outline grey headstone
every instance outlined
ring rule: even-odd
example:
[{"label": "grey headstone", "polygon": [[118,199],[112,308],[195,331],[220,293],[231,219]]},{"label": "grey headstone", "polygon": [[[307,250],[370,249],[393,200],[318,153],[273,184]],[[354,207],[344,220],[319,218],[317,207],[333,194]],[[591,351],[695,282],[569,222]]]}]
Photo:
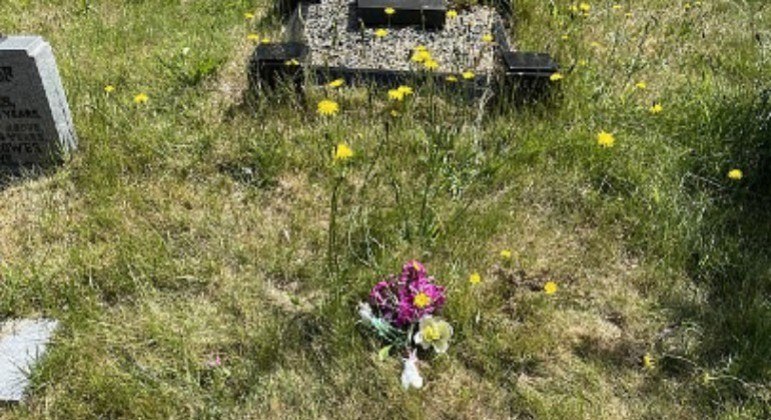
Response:
[{"label": "grey headstone", "polygon": [[6,38],[0,37],[0,168],[38,165],[42,166],[60,161],[76,148],[77,143],[70,111],[62,85],[54,56],[50,45],[39,36],[11,36]]},{"label": "grey headstone", "polygon": [[54,320],[39,320],[24,319],[4,322],[0,328],[0,402],[18,402],[22,400],[29,382],[29,374],[34,365],[44,354],[46,350],[46,346],[59,323]]}]

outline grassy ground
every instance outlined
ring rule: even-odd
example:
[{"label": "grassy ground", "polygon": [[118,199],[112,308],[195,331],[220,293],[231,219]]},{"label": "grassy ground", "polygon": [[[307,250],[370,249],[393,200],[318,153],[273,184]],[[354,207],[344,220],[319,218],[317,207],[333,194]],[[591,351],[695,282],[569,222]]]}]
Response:
[{"label": "grassy ground", "polygon": [[[553,52],[564,67],[553,98],[540,103],[480,113],[478,107],[423,85],[393,119],[383,89],[312,90],[304,103],[285,93],[248,100],[245,64],[252,47],[248,33],[280,39],[280,25],[265,1],[237,0],[145,1],[6,0],[0,3],[0,28],[9,33],[40,33],[54,46],[82,145],[73,161],[48,174],[5,182],[0,191],[0,316],[5,317],[48,315],[63,321],[50,356],[36,372],[27,405],[0,409],[3,418],[707,418],[761,418],[771,416],[771,246],[771,131],[771,5],[764,1],[701,1],[591,2],[589,17],[572,17],[567,1],[518,0],[516,38],[521,49]],[[419,258],[449,291],[448,316],[457,332],[449,354],[421,366],[428,386],[420,392],[403,392],[398,381],[400,359],[377,360],[378,343],[356,325],[355,307],[375,281],[411,258]],[[330,159],[336,143],[347,142],[356,154],[344,171]],[[315,115],[316,102],[326,96],[339,101],[342,113],[330,119]],[[595,137],[603,129],[616,137],[613,148],[599,148]],[[560,285],[557,294],[546,296],[539,288],[549,279]],[[334,230],[330,230],[332,195],[337,190]],[[734,167],[745,173],[739,182],[725,176]],[[474,287],[466,279],[477,271],[484,280]],[[143,106],[132,103],[139,92],[150,98]],[[210,368],[208,361],[218,354],[223,365]],[[649,112],[654,102],[663,105],[662,113]]]}]

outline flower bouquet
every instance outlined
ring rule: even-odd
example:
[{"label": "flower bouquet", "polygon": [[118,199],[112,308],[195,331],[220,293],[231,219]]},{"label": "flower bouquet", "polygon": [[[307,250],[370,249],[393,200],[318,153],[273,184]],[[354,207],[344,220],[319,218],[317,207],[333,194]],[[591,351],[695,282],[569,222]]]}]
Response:
[{"label": "flower bouquet", "polygon": [[419,262],[414,260],[405,264],[400,276],[392,275],[386,280],[378,283],[371,290],[368,303],[359,303],[359,314],[363,322],[374,330],[388,345],[380,351],[381,358],[385,358],[392,348],[402,349],[405,355],[403,372],[401,378],[404,389],[411,387],[422,388],[423,382],[417,367],[417,347],[440,354],[447,352],[453,332],[452,326],[437,316],[445,302],[445,288],[434,283],[434,278],[428,276],[424,266]]}]

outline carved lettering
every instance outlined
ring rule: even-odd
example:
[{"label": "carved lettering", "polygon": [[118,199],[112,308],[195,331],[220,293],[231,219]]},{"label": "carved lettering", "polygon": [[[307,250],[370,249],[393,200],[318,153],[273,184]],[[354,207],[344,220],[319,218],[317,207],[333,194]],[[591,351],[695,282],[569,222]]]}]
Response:
[{"label": "carved lettering", "polygon": [[39,155],[44,153],[44,149],[41,144],[37,143],[0,143],[0,154],[4,154],[8,153],[15,154],[37,154]]},{"label": "carved lettering", "polygon": [[13,79],[13,68],[9,66],[3,66],[1,67],[0,68],[0,83],[10,83]]},{"label": "carved lettering", "polygon": [[6,110],[0,110],[0,119],[40,119],[41,117],[38,110],[32,109],[28,109],[18,110],[14,109]]}]

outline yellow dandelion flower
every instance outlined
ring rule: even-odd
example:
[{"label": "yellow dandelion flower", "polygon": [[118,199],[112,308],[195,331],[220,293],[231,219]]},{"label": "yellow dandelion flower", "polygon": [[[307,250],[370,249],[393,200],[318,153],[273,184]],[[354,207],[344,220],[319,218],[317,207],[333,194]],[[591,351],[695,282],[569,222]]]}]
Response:
[{"label": "yellow dandelion flower", "polygon": [[256,16],[252,13],[244,13],[244,18],[247,20],[253,20],[255,17]]},{"label": "yellow dandelion flower", "polygon": [[551,281],[545,283],[543,290],[547,295],[551,295],[557,292],[558,288],[558,286],[555,282]]},{"label": "yellow dandelion flower", "polygon": [[338,88],[344,85],[345,83],[344,79],[335,79],[327,84],[328,87],[333,88]]},{"label": "yellow dandelion flower", "polygon": [[591,5],[587,3],[583,2],[579,5],[580,12],[581,11],[587,14],[590,10],[591,12]]},{"label": "yellow dandelion flower", "polygon": [[564,77],[562,74],[557,72],[558,73],[553,73],[550,77],[550,81],[555,82],[557,82],[565,78]]},{"label": "yellow dandelion flower", "polygon": [[339,143],[336,148],[334,155],[334,161],[344,161],[354,156],[354,152],[347,144],[343,143]]},{"label": "yellow dandelion flower", "polygon": [[390,16],[396,13],[395,9],[391,7],[388,7],[384,9],[385,14],[389,16]]},{"label": "yellow dandelion flower", "polygon": [[104,87],[104,92],[109,93],[107,94],[114,92],[116,88],[112,85],[108,85]]},{"label": "yellow dandelion flower", "polygon": [[330,100],[325,99],[321,101],[317,104],[317,113],[324,116],[333,116],[339,113],[339,106],[337,102]]},{"label": "yellow dandelion flower", "polygon": [[615,137],[610,133],[602,131],[597,135],[597,144],[604,148],[612,148],[615,143]]},{"label": "yellow dandelion flower", "polygon": [[635,84],[635,88],[639,90],[646,90],[647,88],[647,83],[643,81],[641,81]]},{"label": "yellow dandelion flower", "polygon": [[485,34],[482,38],[482,40],[486,43],[492,43],[494,40],[494,38],[492,34]]},{"label": "yellow dandelion flower", "polygon": [[263,38],[260,42],[263,44],[269,44],[271,43],[271,39],[266,37],[267,38]]},{"label": "yellow dandelion flower", "polygon": [[392,89],[388,91],[388,98],[395,101],[401,101],[403,100],[405,95],[404,92],[403,92],[398,89]]},{"label": "yellow dandelion flower", "polygon": [[578,5],[574,4],[569,6],[569,10],[574,13],[577,13],[579,10]]},{"label": "yellow dandelion flower", "polygon": [[475,272],[469,276],[469,283],[471,283],[473,285],[479,284],[481,281],[482,280],[481,275]]},{"label": "yellow dandelion flower", "polygon": [[509,250],[503,250],[500,252],[500,256],[504,259],[510,259],[512,256],[512,252]]},{"label": "yellow dandelion flower", "polygon": [[594,41],[590,43],[590,47],[598,49],[602,47],[602,45],[598,42]]},{"label": "yellow dandelion flower", "polygon": [[379,38],[382,38],[388,35],[388,30],[381,28],[379,29],[377,29],[374,33],[375,36]]},{"label": "yellow dandelion flower", "polygon": [[423,64],[425,69],[430,70],[430,71],[438,69],[439,65],[439,63],[433,59],[427,59]]},{"label": "yellow dandelion flower", "polygon": [[418,49],[416,48],[411,58],[412,61],[418,63],[423,63],[427,61],[432,59],[430,52],[428,52],[423,46],[423,49]]},{"label": "yellow dandelion flower", "polygon": [[399,86],[397,90],[406,96],[412,95],[414,93],[413,88],[409,87],[411,86],[401,85],[403,86]]},{"label": "yellow dandelion flower", "polygon": [[633,17],[633,13],[629,12],[628,11],[625,15],[626,18],[631,18]]},{"label": "yellow dandelion flower", "polygon": [[568,41],[569,39],[569,35],[565,34],[561,36],[561,39],[564,41]]},{"label": "yellow dandelion flower", "polygon": [[655,361],[651,354],[647,353],[642,357],[643,365],[646,369],[651,370],[655,368]]},{"label": "yellow dandelion flower", "polygon": [[739,169],[733,169],[729,171],[727,175],[729,179],[736,181],[741,180],[743,177],[743,172]]},{"label": "yellow dandelion flower", "polygon": [[622,9],[622,6],[619,4],[615,4],[611,7],[615,10],[619,10]]},{"label": "yellow dandelion flower", "polygon": [[650,113],[655,115],[656,114],[661,114],[659,113],[663,112],[663,106],[661,105],[662,104],[656,103],[650,107],[649,110]]},{"label": "yellow dandelion flower", "polygon": [[461,76],[464,78],[462,79],[470,80],[475,78],[475,73],[472,71],[464,71]]},{"label": "yellow dandelion flower", "polygon": [[295,59],[286,60],[284,64],[287,66],[299,66],[299,61]]},{"label": "yellow dandelion flower", "polygon": [[691,8],[691,4],[687,2],[687,3],[684,4],[685,11],[686,10],[690,10]]},{"label": "yellow dandelion flower", "polygon": [[143,93],[139,93],[133,98],[133,102],[138,105],[147,103],[149,101],[149,97],[147,94]]},{"label": "yellow dandelion flower", "polygon": [[247,35],[247,39],[250,41],[255,42],[259,42],[260,40],[260,36],[257,34],[251,33]]},{"label": "yellow dandelion flower", "polygon": [[446,12],[446,17],[449,19],[453,19],[457,17],[458,16],[458,12],[456,10],[452,9],[451,9]]},{"label": "yellow dandelion flower", "polygon": [[458,78],[457,77],[453,75],[450,75],[446,77],[445,80],[450,83],[454,83],[458,82]]}]

